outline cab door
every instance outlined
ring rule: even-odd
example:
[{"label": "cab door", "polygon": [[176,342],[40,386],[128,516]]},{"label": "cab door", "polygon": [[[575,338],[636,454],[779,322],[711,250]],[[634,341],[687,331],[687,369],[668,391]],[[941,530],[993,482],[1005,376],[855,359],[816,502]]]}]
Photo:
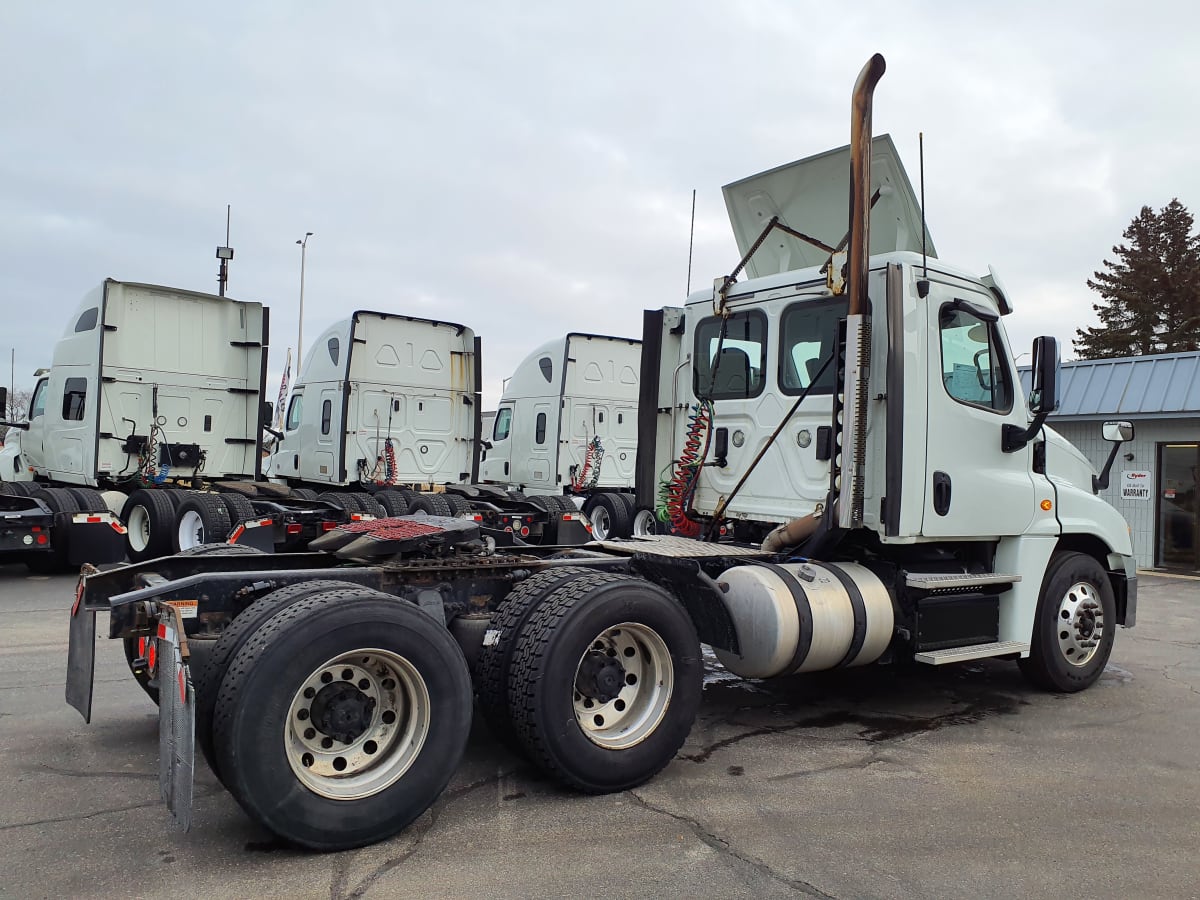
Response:
[{"label": "cab door", "polygon": [[480,465],[480,478],[484,483],[503,484],[509,483],[513,410],[512,406],[500,406],[494,420],[490,442],[491,446],[486,449],[486,455]]},{"label": "cab door", "polygon": [[928,331],[928,430],[925,495],[922,534],[940,537],[992,537],[1024,533],[1033,521],[1036,501],[1032,460],[1033,442],[1009,454],[1002,450],[1002,430],[1007,423],[1024,429],[1030,422],[1023,401],[1017,396],[1019,385],[992,297],[962,287],[934,282],[927,300]]},{"label": "cab door", "polygon": [[29,429],[21,436],[21,447],[24,465],[35,468],[37,473],[44,476],[48,475],[43,447],[46,417],[46,400],[48,388],[48,378],[43,378],[38,381],[31,398],[28,416]]}]

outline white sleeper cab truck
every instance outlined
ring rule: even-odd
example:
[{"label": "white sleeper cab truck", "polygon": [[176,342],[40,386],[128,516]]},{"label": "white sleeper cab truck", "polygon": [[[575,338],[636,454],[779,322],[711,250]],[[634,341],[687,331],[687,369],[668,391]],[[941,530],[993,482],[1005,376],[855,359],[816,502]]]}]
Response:
[{"label": "white sleeper cab truck", "polygon": [[[937,665],[988,658],[1015,661],[1035,685],[1068,693],[1094,684],[1108,660],[1117,628],[1134,624],[1137,590],[1128,532],[1119,515],[1095,496],[1106,477],[1043,424],[1057,400],[1057,349],[1049,337],[1034,341],[1032,392],[1023,397],[1003,324],[1011,305],[993,275],[982,279],[933,257],[915,199],[889,140],[871,141],[871,96],[884,62],[876,55],[855,84],[850,147],[729,186],[726,197],[745,256],[730,274],[680,307],[648,312],[641,356],[637,490],[646,505],[662,502],[675,533],[598,540],[578,549],[495,545],[469,517],[413,516],[349,523],[312,542],[311,553],[168,558],[87,575],[71,617],[67,700],[87,718],[91,713],[96,613],[104,611],[110,638],[154,641],[162,700],[160,785],[169,807],[185,826],[190,820],[194,743],[249,816],[287,840],[318,850],[344,849],[387,838],[418,818],[444,790],[460,760],[476,708],[497,736],[557,782],[587,793],[622,792],[647,781],[671,761],[689,734],[701,701],[704,643],[732,673],[758,679],[849,667]],[[189,642],[216,638],[204,668],[189,666]],[[1104,428],[1114,447],[1131,436],[1126,422]],[[549,392],[547,438],[557,397]]]},{"label": "white sleeper cab truck", "polygon": [[321,532],[321,521],[345,522],[341,509],[283,509],[277,498],[285,489],[260,497],[272,485],[257,484],[261,469],[263,402],[266,368],[268,312],[263,305],[184,290],[108,279],[84,298],[54,349],[51,368],[39,372],[26,423],[20,423],[20,460],[35,480],[12,485],[9,490],[48,492],[63,513],[107,509],[120,513],[128,528],[127,551],[132,560],[146,559],[224,538],[235,524],[274,515],[276,527],[260,530],[284,545]]},{"label": "white sleeper cab truck", "polygon": [[358,311],[327,329],[309,350],[287,407],[284,425],[270,460],[270,479],[290,486],[291,494],[340,506],[349,512],[382,517],[421,512],[444,516],[472,515],[501,537],[560,540],[577,533],[577,540],[588,537],[581,518],[573,529],[562,522],[577,518],[575,507],[560,506],[551,496],[514,497],[493,486],[477,484],[479,474],[481,411],[480,339],[464,325],[381,312]]},{"label": "white sleeper cab truck", "polygon": [[628,537],[636,527],[639,533],[653,532],[653,514],[647,508],[639,517],[633,495],[637,445],[637,409],[642,342],[632,339],[580,333],[572,333],[538,347],[522,361],[507,382],[496,413],[481,469],[482,481],[514,487],[519,490],[577,498],[591,522],[596,537]]}]

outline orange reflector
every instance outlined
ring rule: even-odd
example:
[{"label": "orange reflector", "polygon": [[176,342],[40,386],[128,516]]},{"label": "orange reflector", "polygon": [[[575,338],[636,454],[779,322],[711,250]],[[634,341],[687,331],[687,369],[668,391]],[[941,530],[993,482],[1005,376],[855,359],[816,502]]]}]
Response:
[{"label": "orange reflector", "polygon": [[1048,499],[1045,499],[1040,502],[1040,508],[1044,511],[1050,511],[1053,507],[1052,501]]},{"label": "orange reflector", "polygon": [[236,544],[239,539],[245,532],[245,527],[243,524],[239,524],[229,538],[227,542],[231,544]]},{"label": "orange reflector", "polygon": [[146,653],[147,639],[145,636],[140,636],[138,640],[138,653],[139,657],[145,657]]},{"label": "orange reflector", "polygon": [[146,656],[148,668],[153,672],[156,667],[156,643],[152,641],[148,644]]},{"label": "orange reflector", "polygon": [[89,516],[86,520],[87,523],[98,523],[102,521],[100,516]]},{"label": "orange reflector", "polygon": [[183,668],[178,668],[177,677],[180,699],[180,704],[186,704],[186,685]]}]

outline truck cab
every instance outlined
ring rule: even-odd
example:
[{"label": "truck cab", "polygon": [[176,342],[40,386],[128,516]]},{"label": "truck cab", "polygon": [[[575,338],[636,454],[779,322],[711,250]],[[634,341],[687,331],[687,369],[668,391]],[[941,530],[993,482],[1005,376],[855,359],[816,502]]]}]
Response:
[{"label": "truck cab", "polygon": [[294,485],[335,486],[378,484],[436,485],[471,481],[477,472],[480,405],[479,341],[472,330],[462,325],[362,309],[324,331],[309,350],[288,403],[282,435],[270,460],[271,477]]}]

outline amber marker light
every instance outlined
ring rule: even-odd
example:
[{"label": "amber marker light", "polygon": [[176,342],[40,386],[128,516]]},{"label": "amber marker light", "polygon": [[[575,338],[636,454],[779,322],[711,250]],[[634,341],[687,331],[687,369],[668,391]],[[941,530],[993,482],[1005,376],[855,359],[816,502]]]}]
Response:
[{"label": "amber marker light", "polygon": [[1047,499],[1043,499],[1040,503],[1040,508],[1044,511],[1049,511],[1053,508],[1053,504],[1051,500]]}]

